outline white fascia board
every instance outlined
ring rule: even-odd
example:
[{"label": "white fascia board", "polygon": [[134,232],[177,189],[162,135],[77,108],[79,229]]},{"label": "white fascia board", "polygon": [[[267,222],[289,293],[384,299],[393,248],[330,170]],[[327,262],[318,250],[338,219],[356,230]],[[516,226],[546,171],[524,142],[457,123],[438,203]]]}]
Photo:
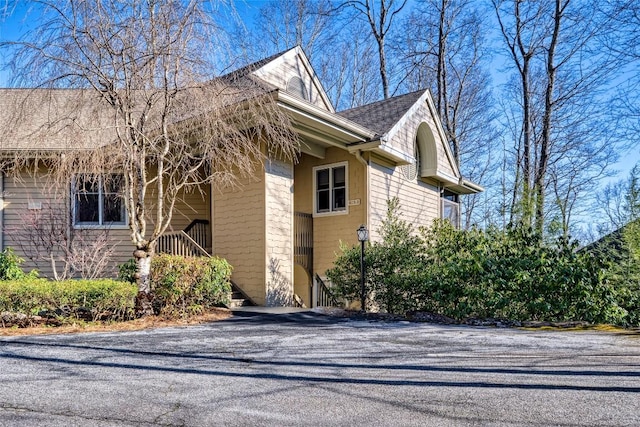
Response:
[{"label": "white fascia board", "polygon": [[406,123],[413,114],[419,109],[423,102],[425,102],[427,97],[428,97],[429,91],[425,90],[423,94],[416,101],[405,113],[386,133],[383,138],[386,141],[391,140],[395,135],[398,131],[404,128]]},{"label": "white fascia board", "polygon": [[449,189],[458,194],[476,194],[484,191],[483,187],[471,181],[453,176],[440,170],[427,169],[420,175],[424,178],[429,178],[434,179],[443,184],[445,188]]},{"label": "white fascia board", "polygon": [[438,114],[432,97],[429,91],[427,89],[426,96],[426,102],[437,128],[439,135],[444,146],[446,156],[450,164],[457,176],[461,179],[461,174],[457,164],[453,159],[453,155],[450,148],[449,143],[444,130],[441,119]]},{"label": "white fascia board", "polygon": [[380,145],[379,150],[376,150],[379,154],[392,160],[401,165],[404,165],[414,163],[414,158],[403,151],[399,150],[388,144],[384,143]]},{"label": "white fascia board", "polygon": [[414,159],[410,156],[403,152],[383,143],[380,139],[374,141],[365,143],[351,145],[346,149],[350,153],[371,151],[384,158],[390,160],[395,163],[401,165],[409,164],[414,162]]},{"label": "white fascia board", "polygon": [[454,185],[458,185],[460,181],[459,177],[453,176],[440,170],[428,169],[424,170],[421,176],[424,178],[432,178],[437,180],[445,184]]},{"label": "white fascia board", "polygon": [[470,192],[475,193],[483,192],[486,189],[480,185],[471,181],[464,179],[461,180],[461,185],[470,191]]}]

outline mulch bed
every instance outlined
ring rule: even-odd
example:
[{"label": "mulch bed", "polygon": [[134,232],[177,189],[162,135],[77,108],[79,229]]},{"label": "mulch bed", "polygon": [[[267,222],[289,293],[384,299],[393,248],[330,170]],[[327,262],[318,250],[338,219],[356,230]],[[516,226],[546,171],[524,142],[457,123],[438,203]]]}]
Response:
[{"label": "mulch bed", "polygon": [[162,327],[194,325],[227,319],[232,316],[231,310],[223,308],[215,308],[206,313],[183,319],[177,319],[158,316],[150,316],[129,321],[113,322],[106,321],[88,322],[79,321],[75,324],[72,319],[64,319],[64,322],[59,319],[36,316],[28,316],[6,312],[0,313],[0,336],[25,335],[55,334],[85,332],[131,331]]}]

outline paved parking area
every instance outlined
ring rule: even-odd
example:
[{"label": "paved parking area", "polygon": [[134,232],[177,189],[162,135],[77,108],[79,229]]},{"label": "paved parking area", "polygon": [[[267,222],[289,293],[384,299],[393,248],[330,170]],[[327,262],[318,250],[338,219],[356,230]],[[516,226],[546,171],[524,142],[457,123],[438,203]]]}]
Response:
[{"label": "paved parking area", "polygon": [[0,426],[173,426],[266,425],[477,426],[640,426],[640,336],[594,332],[556,332],[336,319],[313,312],[292,313],[240,313],[228,320],[206,325],[130,332],[0,338]]}]

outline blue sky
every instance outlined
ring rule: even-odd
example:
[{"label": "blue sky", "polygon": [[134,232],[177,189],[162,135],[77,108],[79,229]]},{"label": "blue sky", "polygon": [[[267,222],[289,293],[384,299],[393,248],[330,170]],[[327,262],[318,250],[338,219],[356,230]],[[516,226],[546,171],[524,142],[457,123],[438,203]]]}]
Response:
[{"label": "blue sky", "polygon": [[[25,31],[35,24],[33,19],[34,13],[29,2],[18,2],[18,6],[14,11],[12,15],[0,22],[0,40],[4,41],[9,40],[14,40]],[[635,164],[640,161],[640,149],[634,148],[628,153],[622,153],[620,161],[614,165],[612,169],[618,169],[619,173],[616,177],[606,180],[610,181],[626,177]],[[260,7],[270,0],[242,0],[235,3],[238,14],[243,18],[247,26],[251,26],[254,17]],[[10,71],[3,67],[0,71],[0,87],[6,87],[10,84],[11,76]],[[0,65],[4,66],[8,59],[6,51],[2,50],[0,53]]]}]

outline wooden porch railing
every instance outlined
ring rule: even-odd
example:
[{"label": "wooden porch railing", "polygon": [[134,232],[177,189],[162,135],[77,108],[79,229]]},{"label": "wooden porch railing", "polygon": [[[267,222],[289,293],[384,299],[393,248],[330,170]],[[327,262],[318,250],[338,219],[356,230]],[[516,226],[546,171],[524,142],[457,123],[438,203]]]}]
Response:
[{"label": "wooden porch railing", "polygon": [[294,245],[294,262],[302,266],[308,273],[311,277],[313,270],[313,216],[310,214],[299,212],[295,212],[294,223],[295,242]]},{"label": "wooden porch railing", "polygon": [[208,227],[209,221],[205,220],[194,220],[183,230],[164,234],[159,237],[157,243],[157,252],[183,256],[211,256],[205,248],[208,240]]}]

